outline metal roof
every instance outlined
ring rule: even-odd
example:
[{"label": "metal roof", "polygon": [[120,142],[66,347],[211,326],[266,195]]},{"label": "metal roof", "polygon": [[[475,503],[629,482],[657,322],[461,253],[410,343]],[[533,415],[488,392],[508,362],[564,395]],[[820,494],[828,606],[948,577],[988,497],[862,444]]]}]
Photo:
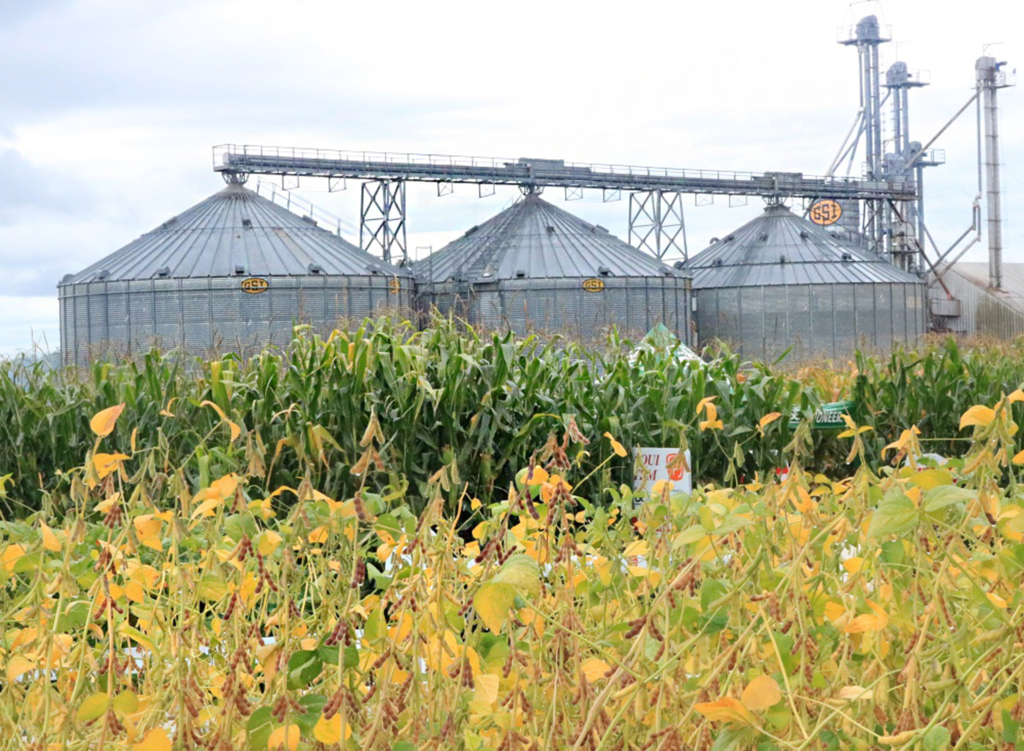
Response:
[{"label": "metal roof", "polygon": [[887,283],[905,283],[924,284],[923,280],[899,269],[877,256],[847,244],[824,229],[794,214],[781,204],[768,205],[763,214],[689,259],[685,266],[693,275],[693,288],[826,284]]},{"label": "metal roof", "polygon": [[226,188],[165,222],[160,226],[78,273],[65,276],[60,285],[104,281],[137,280],[160,278],[201,278],[239,276],[308,276],[314,273],[323,276],[411,276],[411,272],[388,264],[308,220],[237,184],[229,184]]},{"label": "metal roof", "polygon": [[622,277],[689,276],[684,272],[678,271],[610,234],[606,229],[589,223],[545,201],[535,194],[528,194],[507,209],[415,264],[415,273],[423,281],[440,283],[453,278],[469,282],[483,283],[514,279],[586,278],[604,276]]},{"label": "metal roof", "polygon": [[1002,301],[1014,308],[1018,311],[1024,313],[1024,263],[1002,263],[1002,288],[997,290],[989,286],[989,262],[969,262],[959,261],[952,266],[950,272],[955,273],[986,292],[993,297]]}]

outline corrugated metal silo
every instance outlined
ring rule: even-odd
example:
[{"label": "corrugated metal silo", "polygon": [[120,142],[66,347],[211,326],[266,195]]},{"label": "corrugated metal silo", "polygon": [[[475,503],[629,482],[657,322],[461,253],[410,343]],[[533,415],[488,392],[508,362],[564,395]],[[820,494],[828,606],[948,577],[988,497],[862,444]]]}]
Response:
[{"label": "corrugated metal silo", "polygon": [[791,359],[847,358],[857,349],[890,349],[894,342],[911,342],[926,332],[925,282],[873,255],[842,242],[820,227],[798,217],[781,204],[770,204],[762,215],[691,258],[684,266],[692,273],[697,304],[697,331],[702,343],[714,338],[728,342],[750,359],[775,359],[792,346]]},{"label": "corrugated metal silo", "polygon": [[307,323],[324,331],[345,318],[359,319],[385,308],[411,308],[415,284],[410,271],[387,264],[307,219],[277,205],[236,183],[229,186],[79,273],[66,275],[59,285],[62,356],[66,364],[83,363],[97,357],[112,357],[157,346],[205,355],[228,351],[250,352],[270,344],[284,346],[290,341],[293,323]]},{"label": "corrugated metal silo", "polygon": [[661,322],[686,341],[691,341],[690,281],[686,272],[672,268],[610,234],[606,229],[586,222],[530,193],[507,209],[414,265],[421,303],[467,319],[470,324],[496,330],[510,330],[520,333],[559,333],[585,340],[598,337],[612,325],[628,335],[643,334]]}]

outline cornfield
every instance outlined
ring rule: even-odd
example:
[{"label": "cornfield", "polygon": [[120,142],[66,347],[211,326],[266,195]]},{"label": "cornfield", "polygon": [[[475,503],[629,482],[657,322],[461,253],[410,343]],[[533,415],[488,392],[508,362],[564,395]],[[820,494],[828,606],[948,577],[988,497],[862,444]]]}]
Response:
[{"label": "cornfield", "polygon": [[[351,470],[364,454],[360,444],[364,425],[375,419],[384,438],[367,482],[383,493],[402,492],[415,514],[425,506],[430,479],[440,470],[448,479],[447,511],[451,512],[462,490],[485,500],[507,488],[515,471],[573,422],[588,435],[612,434],[629,447],[690,448],[696,479],[721,482],[765,477],[784,464],[783,451],[795,441],[811,448],[807,467],[828,473],[840,465],[846,451],[833,434],[792,430],[786,418],[761,427],[759,420],[769,412],[809,419],[820,403],[848,397],[857,400],[856,419],[874,429],[867,439],[874,469],[882,446],[907,425],[917,426],[928,449],[954,455],[961,446],[955,418],[978,399],[993,399],[1024,381],[1024,347],[960,349],[951,341],[894,353],[888,361],[863,358],[844,367],[810,368],[793,374],[768,365],[745,363],[728,351],[707,363],[683,362],[650,345],[633,355],[634,344],[611,337],[602,352],[561,340],[517,339],[509,335],[477,336],[439,318],[423,333],[385,318],[325,341],[300,331],[286,353],[265,353],[252,360],[189,361],[152,352],[133,362],[97,364],[87,371],[50,371],[18,361],[0,362],[0,476],[8,491],[0,500],[7,518],[37,511],[46,496],[67,492],[69,479],[60,471],[81,461],[89,417],[106,405],[125,403],[137,446],[161,457],[162,472],[180,471],[191,482],[202,481],[218,468],[241,457],[255,468],[266,467],[266,487],[296,486],[305,479],[335,497],[351,496],[356,487]],[[632,474],[631,457],[619,458],[600,445],[580,458],[587,478],[579,490],[603,502],[600,489],[628,482]],[[700,431],[696,406],[711,395],[728,431]],[[215,443],[228,420],[245,431],[245,442],[226,451]],[[128,441],[130,429],[118,426],[118,441]]]}]

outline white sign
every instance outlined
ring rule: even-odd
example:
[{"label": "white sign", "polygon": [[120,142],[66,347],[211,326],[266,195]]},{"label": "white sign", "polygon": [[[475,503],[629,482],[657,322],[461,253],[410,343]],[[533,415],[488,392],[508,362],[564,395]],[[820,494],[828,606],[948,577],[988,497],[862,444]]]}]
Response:
[{"label": "white sign", "polygon": [[[642,447],[633,451],[634,469],[633,491],[640,491],[651,490],[658,481],[663,480],[671,482],[673,491],[688,493],[692,492],[692,474],[689,468],[685,470],[681,467],[668,467],[677,459],[679,448],[664,448]],[[690,453],[688,449],[685,453],[686,465],[690,467]]]}]

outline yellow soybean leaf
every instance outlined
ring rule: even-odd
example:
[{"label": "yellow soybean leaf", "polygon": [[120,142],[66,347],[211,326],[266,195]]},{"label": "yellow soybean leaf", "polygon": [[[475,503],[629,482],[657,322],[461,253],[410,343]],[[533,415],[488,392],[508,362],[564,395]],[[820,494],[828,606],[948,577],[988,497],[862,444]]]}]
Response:
[{"label": "yellow soybean leaf", "polygon": [[863,557],[855,557],[843,561],[843,566],[849,574],[856,574],[860,572],[863,566]]},{"label": "yellow soybean leaf", "polygon": [[1008,604],[1006,600],[992,592],[988,592],[987,597],[992,604],[996,607],[1000,609],[1008,609]]},{"label": "yellow soybean leaf", "polygon": [[1024,464],[1024,450],[1023,450],[1014,455],[1012,460],[1014,464]]},{"label": "yellow soybean leaf", "polygon": [[142,603],[144,600],[145,591],[142,585],[137,581],[134,580],[127,583],[124,589],[126,597],[131,601],[138,603]]},{"label": "yellow soybean leaf", "polygon": [[121,461],[129,459],[127,455],[118,453],[116,454],[98,453],[93,456],[93,465],[100,481],[105,478],[117,469]]},{"label": "yellow soybean leaf", "polygon": [[[341,714],[335,714],[330,720],[326,720],[322,714],[313,729],[313,734],[316,740],[326,745],[337,744],[342,738]],[[344,730],[344,736],[345,740],[349,739],[352,734],[351,727],[346,723]]]},{"label": "yellow soybean leaf", "polygon": [[46,523],[40,520],[40,527],[42,534],[44,549],[54,552],[59,552],[61,549],[61,544],[55,533],[53,531]]},{"label": "yellow soybean leaf", "polygon": [[76,714],[76,719],[80,722],[87,722],[98,719],[107,711],[109,704],[109,696],[105,693],[101,692],[97,692],[85,699],[80,706]]},{"label": "yellow soybean leaf", "polygon": [[585,661],[582,666],[582,670],[588,681],[594,682],[605,677],[606,673],[610,670],[610,666],[605,662],[596,658],[592,658]]},{"label": "yellow soybean leaf", "polygon": [[216,515],[215,509],[223,503],[223,499],[218,497],[208,498],[195,508],[191,516],[192,520],[198,517],[212,517]]},{"label": "yellow soybean leaf", "polygon": [[620,457],[624,457],[628,455],[623,445],[616,440],[615,439],[610,432],[606,432],[603,436],[609,439],[612,448],[615,454]]},{"label": "yellow soybean leaf", "polygon": [[267,748],[271,751],[278,749],[286,749],[286,751],[296,751],[300,740],[300,730],[298,726],[293,724],[287,727],[282,726],[273,731],[270,736],[267,743]]},{"label": "yellow soybean leaf", "polygon": [[141,741],[132,745],[133,751],[171,751],[172,745],[166,731],[162,728],[158,727],[151,730],[145,735]]},{"label": "yellow soybean leaf", "polygon": [[638,556],[646,556],[649,552],[649,546],[647,540],[637,540],[628,545],[623,552],[623,556],[627,558]]},{"label": "yellow soybean leaf", "polygon": [[1009,394],[1007,398],[1010,403],[1024,401],[1024,393],[1021,389],[1017,389],[1010,394]]},{"label": "yellow soybean leaf", "polygon": [[513,605],[515,597],[515,588],[510,584],[489,582],[481,585],[474,598],[474,607],[486,627],[493,633],[499,633],[508,618],[508,614]]},{"label": "yellow soybean leaf", "polygon": [[825,602],[825,617],[830,621],[837,621],[845,615],[846,615],[846,608],[839,602]]},{"label": "yellow soybean leaf", "polygon": [[874,611],[873,614],[868,614],[860,615],[852,619],[845,629],[846,633],[878,632],[883,630],[889,622],[889,617],[885,610],[876,604],[869,601],[868,605]]},{"label": "yellow soybean leaf", "polygon": [[767,709],[781,701],[782,697],[781,691],[777,683],[771,677],[762,675],[753,679],[744,690],[741,697],[742,703],[747,709],[757,711]]},{"label": "yellow soybean leaf", "polygon": [[213,402],[205,399],[199,406],[208,406],[214,409],[223,421],[229,425],[232,442],[237,439],[241,432],[240,428],[237,424],[230,420],[221,408]]},{"label": "yellow soybean leaf", "polygon": [[163,551],[163,545],[160,533],[162,526],[162,521],[153,514],[136,516],[133,520],[133,524],[137,535],[141,544],[145,546],[159,551]]},{"label": "yellow soybean leaf", "polygon": [[23,656],[15,656],[9,660],[6,669],[6,674],[8,681],[12,682],[22,675],[36,668],[35,662]]},{"label": "yellow soybean leaf", "polygon": [[710,405],[717,397],[713,396],[711,397],[705,397],[699,401],[696,407],[695,413],[698,415],[704,410],[706,406]]},{"label": "yellow soybean leaf", "polygon": [[757,724],[757,718],[737,699],[730,697],[725,697],[713,702],[697,703],[694,707],[698,712],[712,721],[726,722],[731,724],[752,726]]},{"label": "yellow soybean leaf", "polygon": [[132,690],[126,690],[117,694],[112,701],[111,705],[114,710],[122,714],[132,714],[139,710],[139,698]]},{"label": "yellow soybean leaf", "polygon": [[260,535],[257,547],[261,555],[265,557],[271,555],[277,548],[282,540],[282,536],[272,530],[266,530]]},{"label": "yellow soybean leaf", "polygon": [[13,571],[14,567],[21,558],[25,556],[25,549],[19,544],[13,544],[6,547],[0,557],[0,561],[5,569],[9,572]]},{"label": "yellow soybean leaf", "polygon": [[115,505],[120,501],[120,492],[116,492],[109,497],[95,506],[95,511],[105,514]]},{"label": "yellow soybean leaf", "polygon": [[489,704],[493,704],[498,699],[499,679],[499,675],[481,674],[474,677],[474,701],[479,701]]},{"label": "yellow soybean leaf", "polygon": [[777,412],[772,412],[762,417],[759,421],[758,426],[762,429],[768,425],[781,417],[781,413]]},{"label": "yellow soybean leaf", "polygon": [[118,418],[125,408],[125,404],[123,403],[118,405],[102,410],[94,415],[90,421],[90,429],[99,437],[105,437],[112,433]]},{"label": "yellow soybean leaf", "polygon": [[960,429],[970,426],[988,426],[995,418],[995,413],[993,409],[982,405],[975,405],[970,408],[962,415],[960,423]]}]

